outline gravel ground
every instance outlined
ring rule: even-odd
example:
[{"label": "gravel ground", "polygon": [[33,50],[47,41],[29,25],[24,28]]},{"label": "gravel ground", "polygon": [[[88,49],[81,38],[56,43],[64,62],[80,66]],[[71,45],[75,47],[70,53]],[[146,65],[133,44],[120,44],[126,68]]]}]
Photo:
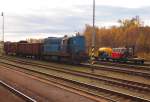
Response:
[{"label": "gravel ground", "polygon": [[45,81],[43,80],[38,79],[32,76],[29,77],[29,76],[23,73],[15,71],[10,69],[4,68],[0,68],[0,79],[6,82],[10,82],[8,83],[16,87],[20,90],[24,92],[26,94],[30,96],[38,101],[43,102],[105,102],[107,101],[103,99],[99,99],[99,101],[94,101],[91,99],[74,93],[58,87],[49,82],[49,84],[45,83]]}]

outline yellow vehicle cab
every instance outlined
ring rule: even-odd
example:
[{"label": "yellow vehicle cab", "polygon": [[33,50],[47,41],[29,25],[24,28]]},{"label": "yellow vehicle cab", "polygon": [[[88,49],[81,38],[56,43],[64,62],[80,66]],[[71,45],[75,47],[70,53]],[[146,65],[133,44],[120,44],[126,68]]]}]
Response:
[{"label": "yellow vehicle cab", "polygon": [[112,52],[113,52],[112,48],[106,47],[101,47],[103,48],[99,48],[98,51],[98,58],[101,60],[109,60],[111,57]]},{"label": "yellow vehicle cab", "polygon": [[104,52],[108,54],[110,57],[111,55],[113,50],[112,49],[112,48],[107,47],[103,47],[98,49],[98,53]]}]

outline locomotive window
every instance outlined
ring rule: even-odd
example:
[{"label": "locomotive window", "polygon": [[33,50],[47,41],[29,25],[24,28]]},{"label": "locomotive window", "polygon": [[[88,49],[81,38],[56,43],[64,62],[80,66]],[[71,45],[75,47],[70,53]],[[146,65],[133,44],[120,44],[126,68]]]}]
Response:
[{"label": "locomotive window", "polygon": [[122,49],[119,49],[119,53],[123,52],[122,51]]},{"label": "locomotive window", "polygon": [[73,39],[71,39],[71,44],[73,44]]},{"label": "locomotive window", "polygon": [[64,44],[64,40],[62,40],[62,44]]},{"label": "locomotive window", "polygon": [[76,40],[73,40],[73,44],[76,44]]},{"label": "locomotive window", "polygon": [[68,44],[67,43],[67,40],[63,40],[62,43],[64,45]]}]

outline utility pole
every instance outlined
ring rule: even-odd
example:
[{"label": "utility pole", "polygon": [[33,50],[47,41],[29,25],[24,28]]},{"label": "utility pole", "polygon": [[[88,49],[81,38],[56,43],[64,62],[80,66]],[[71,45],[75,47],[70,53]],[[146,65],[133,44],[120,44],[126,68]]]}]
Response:
[{"label": "utility pole", "polygon": [[92,43],[92,47],[95,48],[95,35],[96,37],[95,28],[95,0],[93,0],[93,30]]},{"label": "utility pole", "polygon": [[[95,48],[95,40],[96,36],[95,27],[95,0],[93,0],[93,26],[92,39],[92,47],[91,58],[91,62],[92,66],[94,64],[95,56],[94,58]],[[94,71],[93,67],[92,69],[92,73]]]},{"label": "utility pole", "polygon": [[3,11],[1,15],[2,17],[2,56],[4,53],[4,15]]}]

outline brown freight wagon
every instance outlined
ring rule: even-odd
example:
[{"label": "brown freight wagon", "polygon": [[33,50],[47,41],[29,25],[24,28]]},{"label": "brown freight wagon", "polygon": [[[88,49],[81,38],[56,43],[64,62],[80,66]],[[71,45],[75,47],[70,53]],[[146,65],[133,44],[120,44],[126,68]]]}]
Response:
[{"label": "brown freight wagon", "polygon": [[4,46],[4,50],[6,55],[16,55],[17,51],[17,43],[15,42],[5,42]]},{"label": "brown freight wagon", "polygon": [[29,56],[40,57],[41,55],[41,50],[42,44],[40,43],[18,43],[18,47],[17,54],[23,56]]}]

